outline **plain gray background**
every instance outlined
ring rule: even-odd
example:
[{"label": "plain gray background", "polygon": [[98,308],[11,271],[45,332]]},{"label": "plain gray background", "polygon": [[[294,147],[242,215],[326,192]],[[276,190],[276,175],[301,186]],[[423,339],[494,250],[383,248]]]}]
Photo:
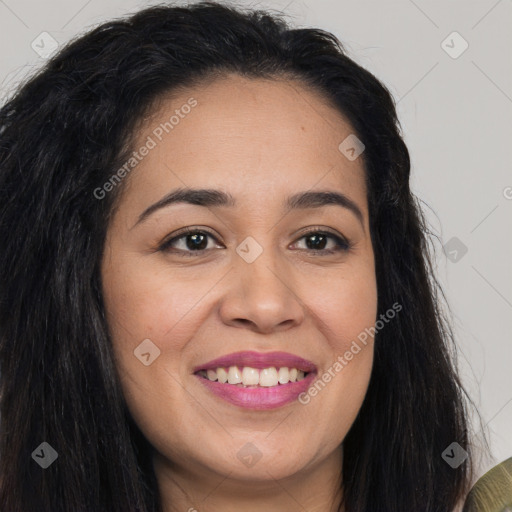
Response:
[{"label": "plain gray background", "polygon": [[[435,241],[438,274],[451,308],[459,347],[459,361],[464,383],[480,410],[489,436],[495,461],[482,460],[480,474],[494,464],[512,456],[512,87],[512,0],[398,0],[394,1],[362,0],[278,0],[261,2],[239,1],[231,4],[284,11],[295,26],[316,26],[333,32],[343,43],[350,57],[373,73],[389,88],[396,100],[398,112],[412,160],[412,190],[423,202],[432,230],[439,235],[440,241]],[[52,39],[59,45],[104,21],[158,3],[129,0],[44,0],[0,0],[0,104],[24,77],[45,63],[44,51],[51,49]]]}]

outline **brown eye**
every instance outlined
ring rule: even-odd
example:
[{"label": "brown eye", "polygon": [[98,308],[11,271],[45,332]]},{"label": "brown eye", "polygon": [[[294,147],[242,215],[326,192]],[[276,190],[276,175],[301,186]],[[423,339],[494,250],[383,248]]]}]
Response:
[{"label": "brown eye", "polygon": [[[347,240],[343,238],[328,232],[317,230],[313,230],[303,235],[300,240],[306,239],[306,250],[328,254],[340,251],[347,251],[351,246]],[[326,248],[330,240],[333,246]]]},{"label": "brown eye", "polygon": [[162,251],[181,253],[189,255],[195,255],[189,253],[200,253],[210,249],[208,245],[209,238],[216,240],[216,239],[210,232],[203,230],[192,230],[188,229],[180,234],[173,237],[162,244],[158,249]]}]

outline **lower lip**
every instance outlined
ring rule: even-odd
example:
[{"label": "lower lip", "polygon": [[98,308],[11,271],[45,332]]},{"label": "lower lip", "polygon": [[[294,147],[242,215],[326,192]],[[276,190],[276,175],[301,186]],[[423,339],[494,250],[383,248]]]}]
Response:
[{"label": "lower lip", "polygon": [[267,410],[280,407],[297,400],[299,395],[307,390],[315,379],[316,374],[312,371],[303,380],[296,382],[290,382],[286,384],[269,387],[263,387],[245,388],[240,386],[220,383],[217,381],[212,381],[196,374],[196,376],[201,382],[205,386],[214,394],[228,402],[236,406],[250,409],[261,410]]}]

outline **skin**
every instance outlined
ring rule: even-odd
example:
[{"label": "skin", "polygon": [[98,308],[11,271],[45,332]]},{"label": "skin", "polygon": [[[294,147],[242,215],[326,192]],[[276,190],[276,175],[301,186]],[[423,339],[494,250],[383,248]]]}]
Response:
[{"label": "skin", "polygon": [[[163,99],[138,132],[134,147],[141,147],[154,130],[192,97],[199,103],[138,165],[125,180],[119,205],[109,227],[101,268],[106,312],[124,392],[131,414],[154,449],[154,465],[165,511],[277,512],[302,510],[324,512],[338,510],[343,440],[360,408],[367,389],[373,361],[373,339],[306,405],[297,401],[269,411],[242,409],[214,396],[192,375],[194,366],[239,350],[286,351],[314,362],[321,377],[365,329],[376,324],[377,291],[362,159],[348,160],[337,147],[353,130],[344,117],[318,94],[292,81],[251,79],[228,75]],[[237,207],[209,207],[180,203],[158,210],[137,225],[137,219],[144,210],[178,187],[214,188],[231,193],[237,199]],[[346,194],[362,211],[362,222],[349,209],[334,205],[287,212],[283,201],[291,194],[311,190],[329,190]],[[207,228],[217,238],[208,238],[207,251],[181,257],[178,250],[192,252],[185,236],[173,244],[174,252],[157,250],[180,227]],[[352,242],[350,250],[314,255],[307,227],[322,227]],[[236,253],[236,247],[250,235],[264,250],[253,263],[248,263]],[[133,353],[144,338],[152,340],[162,353],[147,367]],[[239,450],[250,441],[263,456],[249,468],[236,457]],[[328,239],[326,249],[337,247],[334,239]]]}]

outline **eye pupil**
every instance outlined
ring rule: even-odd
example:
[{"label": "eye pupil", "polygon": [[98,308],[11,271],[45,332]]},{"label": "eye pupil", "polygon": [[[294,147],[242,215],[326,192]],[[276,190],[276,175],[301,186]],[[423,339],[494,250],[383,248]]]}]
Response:
[{"label": "eye pupil", "polygon": [[[325,242],[326,238],[325,235],[321,234],[313,234],[308,237],[307,238],[307,242],[308,248],[316,250],[322,250],[325,246]],[[309,241],[313,239],[317,241],[312,243],[314,244],[310,244]],[[320,242],[321,247],[319,247],[318,242]]]},{"label": "eye pupil", "polygon": [[[206,248],[208,242],[207,237],[202,234],[195,233],[197,234],[188,235],[187,238],[187,248],[193,250],[197,250],[197,249],[201,250]],[[192,238],[193,242],[192,243],[188,243]]]}]

